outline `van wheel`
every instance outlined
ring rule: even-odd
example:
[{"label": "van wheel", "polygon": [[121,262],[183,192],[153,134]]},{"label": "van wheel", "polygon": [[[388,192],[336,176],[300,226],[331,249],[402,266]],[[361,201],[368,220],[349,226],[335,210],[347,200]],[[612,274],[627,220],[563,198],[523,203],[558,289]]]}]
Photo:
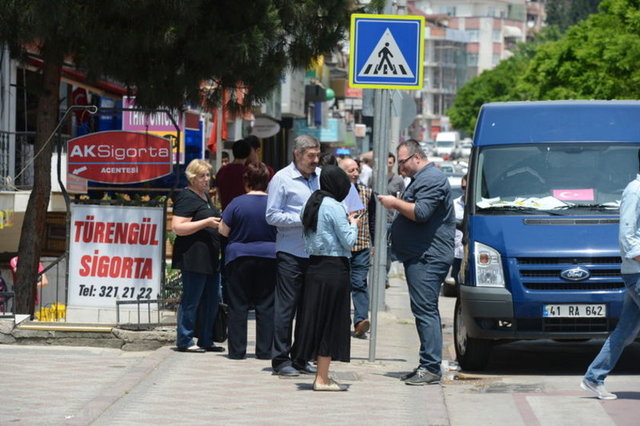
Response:
[{"label": "van wheel", "polygon": [[461,368],[465,370],[471,370],[480,371],[485,369],[491,353],[493,345],[492,341],[472,338],[468,336],[462,313],[462,305],[459,297],[456,301],[454,319],[454,341],[457,360]]}]

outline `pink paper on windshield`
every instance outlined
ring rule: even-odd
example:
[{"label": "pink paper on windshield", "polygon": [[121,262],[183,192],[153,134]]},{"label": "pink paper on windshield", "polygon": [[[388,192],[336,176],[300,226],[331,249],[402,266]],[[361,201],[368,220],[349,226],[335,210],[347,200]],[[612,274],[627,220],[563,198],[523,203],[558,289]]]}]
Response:
[{"label": "pink paper on windshield", "polygon": [[559,189],[557,190],[553,190],[553,195],[556,199],[566,201],[593,201],[595,197],[594,196],[594,189]]}]

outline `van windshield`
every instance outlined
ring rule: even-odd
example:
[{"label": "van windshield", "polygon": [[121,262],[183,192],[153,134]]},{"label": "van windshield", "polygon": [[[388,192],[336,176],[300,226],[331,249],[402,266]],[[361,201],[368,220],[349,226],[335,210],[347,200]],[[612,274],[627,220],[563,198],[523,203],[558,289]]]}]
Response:
[{"label": "van windshield", "polygon": [[454,142],[452,141],[437,141],[436,144],[437,146],[442,147],[452,147],[454,146]]},{"label": "van windshield", "polygon": [[528,211],[536,213],[546,211],[554,214],[591,215],[595,212],[617,214],[622,193],[627,184],[638,175],[638,145],[605,143],[550,143],[548,144],[486,146],[480,150],[473,193],[477,211],[489,214],[518,214]]}]

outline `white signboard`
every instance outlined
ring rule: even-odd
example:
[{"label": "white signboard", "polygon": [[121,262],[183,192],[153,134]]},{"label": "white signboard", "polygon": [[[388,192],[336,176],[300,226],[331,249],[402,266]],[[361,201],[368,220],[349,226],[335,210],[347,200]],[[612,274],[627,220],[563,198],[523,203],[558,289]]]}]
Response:
[{"label": "white signboard", "polygon": [[71,214],[69,257],[69,289],[68,306],[73,307],[93,307],[116,308],[116,300],[156,299],[159,293],[163,264],[162,242],[164,219],[163,208],[84,205],[72,205]]}]

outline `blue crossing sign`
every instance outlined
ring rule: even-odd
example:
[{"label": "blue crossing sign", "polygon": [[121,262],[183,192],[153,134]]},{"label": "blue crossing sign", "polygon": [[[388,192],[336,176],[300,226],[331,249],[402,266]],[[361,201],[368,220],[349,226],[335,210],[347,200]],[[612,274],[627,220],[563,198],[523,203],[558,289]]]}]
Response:
[{"label": "blue crossing sign", "polygon": [[420,16],[359,14],[351,14],[349,78],[350,86],[358,88],[384,88],[421,89],[423,85],[424,33],[425,18]]}]

